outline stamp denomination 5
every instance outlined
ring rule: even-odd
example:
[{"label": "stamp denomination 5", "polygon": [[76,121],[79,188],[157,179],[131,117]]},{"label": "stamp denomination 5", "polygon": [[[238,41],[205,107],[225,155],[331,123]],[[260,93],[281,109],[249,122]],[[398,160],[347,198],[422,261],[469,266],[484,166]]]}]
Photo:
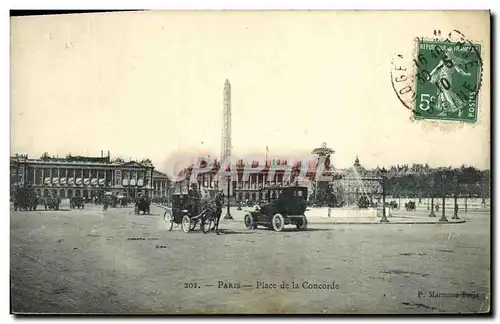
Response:
[{"label": "stamp denomination 5", "polygon": [[478,94],[481,87],[482,74],[481,45],[468,41],[461,32],[454,30],[444,39],[435,38],[429,40],[421,38],[415,38],[416,49],[411,60],[408,56],[398,52],[392,59],[391,80],[393,88],[398,98],[404,106],[412,111],[414,119],[424,119],[454,121],[473,123],[477,121],[478,111]]}]

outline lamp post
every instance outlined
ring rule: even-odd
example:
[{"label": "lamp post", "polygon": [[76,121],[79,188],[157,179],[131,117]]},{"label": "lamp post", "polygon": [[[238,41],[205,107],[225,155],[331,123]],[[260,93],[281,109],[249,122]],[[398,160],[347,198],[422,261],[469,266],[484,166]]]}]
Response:
[{"label": "lamp post", "polygon": [[457,195],[455,192],[454,197],[454,213],[452,219],[457,220],[459,219],[458,214],[458,208]]},{"label": "lamp post", "polygon": [[20,159],[18,154],[16,154],[16,162],[15,160],[16,168],[16,189],[19,190],[19,175],[20,163]]},{"label": "lamp post", "polygon": [[227,194],[227,212],[224,218],[229,220],[233,219],[233,218],[230,212],[230,191],[231,179],[231,175],[228,176]]},{"label": "lamp post", "polygon": [[439,221],[446,222],[448,221],[445,215],[445,209],[446,211],[445,202],[446,193],[445,190],[445,185],[446,175],[444,172],[441,176],[441,181],[442,199],[442,215]]},{"label": "lamp post", "polygon": [[387,219],[385,205],[385,197],[386,191],[385,193],[386,187],[386,174],[387,170],[384,168],[383,168],[379,171],[381,172],[382,182],[382,207],[383,209],[382,214],[382,219],[379,221],[385,223],[390,221]]},{"label": "lamp post", "polygon": [[436,217],[434,210],[434,199],[435,187],[435,183],[434,178],[431,178],[431,210],[429,216],[430,217]]},{"label": "lamp post", "polygon": [[452,219],[457,220],[459,220],[458,213],[459,208],[457,198],[458,200],[458,194],[461,190],[461,183],[463,179],[463,175],[462,170],[456,170],[453,175],[454,179],[453,183],[454,195],[454,211]]}]

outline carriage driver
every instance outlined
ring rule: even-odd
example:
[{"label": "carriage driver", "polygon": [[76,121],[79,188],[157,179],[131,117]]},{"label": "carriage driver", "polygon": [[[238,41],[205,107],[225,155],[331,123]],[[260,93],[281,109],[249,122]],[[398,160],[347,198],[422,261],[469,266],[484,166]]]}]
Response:
[{"label": "carriage driver", "polygon": [[198,207],[201,199],[201,195],[199,191],[198,190],[196,182],[192,183],[190,188],[188,191],[188,205],[190,206],[189,210],[191,211],[192,215],[197,215],[199,211],[198,212]]}]

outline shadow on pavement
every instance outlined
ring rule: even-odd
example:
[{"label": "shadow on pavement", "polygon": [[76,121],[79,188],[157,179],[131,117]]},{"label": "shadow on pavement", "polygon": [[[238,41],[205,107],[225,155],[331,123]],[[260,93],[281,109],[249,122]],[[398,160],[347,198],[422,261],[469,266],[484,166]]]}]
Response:
[{"label": "shadow on pavement", "polygon": [[[255,232],[249,231],[236,231],[225,229],[219,229],[220,234],[224,235],[227,234],[239,234],[243,235],[250,234],[255,234]],[[211,232],[208,234],[213,233]],[[215,232],[213,232],[214,233],[215,235]]]},{"label": "shadow on pavement", "polygon": [[[286,227],[280,232],[276,232],[272,229],[270,229],[259,227],[260,228],[249,230],[246,231],[251,232],[256,232],[256,231],[260,233],[264,232],[283,233],[291,233],[295,232],[299,233],[304,232],[325,231],[331,231],[331,229],[325,228],[309,228],[305,230],[299,230],[295,228],[286,228]],[[245,232],[240,232],[243,233],[247,233]]]},{"label": "shadow on pavement", "polygon": [[294,229],[290,231],[299,232],[306,232],[323,231],[330,231],[333,229],[329,228],[309,228],[305,230],[306,231]]}]

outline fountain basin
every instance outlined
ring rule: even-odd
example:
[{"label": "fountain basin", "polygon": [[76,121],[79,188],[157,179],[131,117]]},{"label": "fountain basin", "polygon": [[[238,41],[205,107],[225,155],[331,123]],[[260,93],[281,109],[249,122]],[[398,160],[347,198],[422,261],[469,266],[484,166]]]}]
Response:
[{"label": "fountain basin", "polygon": [[[374,208],[361,209],[359,208],[331,208],[330,217],[335,218],[377,218],[377,210]],[[328,217],[328,207],[310,207],[305,213],[306,217]]]}]

